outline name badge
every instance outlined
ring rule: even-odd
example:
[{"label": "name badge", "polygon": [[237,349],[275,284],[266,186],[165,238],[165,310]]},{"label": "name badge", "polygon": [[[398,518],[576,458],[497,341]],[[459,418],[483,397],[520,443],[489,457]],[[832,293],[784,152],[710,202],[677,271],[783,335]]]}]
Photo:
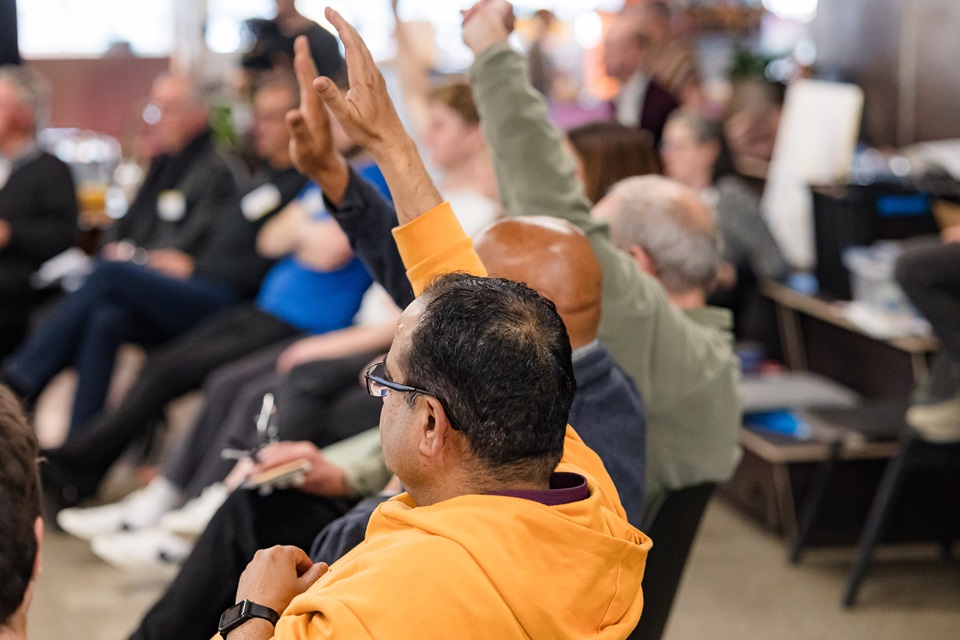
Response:
[{"label": "name badge", "polygon": [[244,196],[241,200],[241,209],[245,218],[251,222],[255,222],[271,211],[277,208],[282,203],[282,197],[280,191],[277,186],[271,183],[263,185],[253,190]]},{"label": "name badge", "polygon": [[157,205],[158,216],[163,220],[167,222],[178,222],[186,215],[186,198],[183,192],[179,190],[167,190],[159,193]]}]

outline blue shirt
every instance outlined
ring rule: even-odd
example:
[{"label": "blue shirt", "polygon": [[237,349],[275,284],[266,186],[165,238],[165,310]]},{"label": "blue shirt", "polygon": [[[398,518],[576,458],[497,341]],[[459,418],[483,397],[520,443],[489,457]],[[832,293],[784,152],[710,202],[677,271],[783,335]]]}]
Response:
[{"label": "blue shirt", "polygon": [[[258,308],[308,333],[318,334],[348,327],[359,309],[364,293],[373,281],[359,259],[355,257],[342,267],[332,271],[319,271],[301,263],[295,256],[289,255],[281,260],[270,270],[261,286],[257,300]],[[296,198],[311,211],[313,220],[324,220],[330,217],[324,206],[319,187],[312,182],[307,184]],[[381,194],[390,199],[382,175],[374,164],[357,170],[374,184],[382,187]]]}]

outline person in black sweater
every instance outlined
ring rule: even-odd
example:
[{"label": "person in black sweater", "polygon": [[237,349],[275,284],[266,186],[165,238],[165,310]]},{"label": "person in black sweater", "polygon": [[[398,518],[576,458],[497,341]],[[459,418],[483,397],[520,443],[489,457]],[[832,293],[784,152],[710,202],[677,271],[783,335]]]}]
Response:
[{"label": "person in black sweater", "polygon": [[[256,254],[256,235],[262,225],[298,194],[307,181],[290,164],[284,114],[298,103],[297,85],[282,79],[263,85],[256,96],[254,138],[265,166],[243,198],[231,197],[215,213],[215,222],[199,241],[189,247],[140,249],[130,261],[104,259],[79,291],[67,297],[2,367],[0,378],[29,401],[36,398],[57,372],[73,364],[80,376],[72,417],[72,431],[86,424],[104,406],[117,350],[128,341],[151,347],[172,340],[214,313],[253,297],[272,262]],[[225,162],[214,163],[204,160],[183,174],[197,174],[189,180],[209,183],[213,189],[235,186]],[[153,230],[172,239],[179,229],[163,220]],[[133,224],[122,233],[140,233],[147,225]],[[153,198],[149,200],[153,212],[165,206]],[[107,245],[104,252],[117,251],[120,245]],[[157,194],[171,191],[145,185]],[[184,188],[182,197],[189,204],[189,192]],[[179,161],[168,158],[168,166]]]},{"label": "person in black sweater", "polygon": [[4,66],[0,71],[0,358],[10,352],[21,340],[25,332],[30,313],[42,295],[30,286],[30,276],[43,262],[70,247],[76,236],[77,203],[73,180],[67,166],[61,160],[36,148],[38,118],[46,109],[46,84],[43,79],[25,69]]},{"label": "person in black sweater", "polygon": [[253,19],[246,21],[245,25],[255,40],[252,46],[242,57],[241,64],[244,70],[254,77],[263,72],[279,70],[293,71],[294,41],[300,35],[306,36],[309,42],[310,53],[321,74],[336,79],[345,75],[345,65],[336,37],[317,23],[304,16],[297,11],[294,0],[276,0],[276,16],[272,19]]}]

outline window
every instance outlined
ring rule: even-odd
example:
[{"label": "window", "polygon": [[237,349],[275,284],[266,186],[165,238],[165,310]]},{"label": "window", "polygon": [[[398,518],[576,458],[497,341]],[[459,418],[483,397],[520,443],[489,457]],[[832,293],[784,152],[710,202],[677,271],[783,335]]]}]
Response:
[{"label": "window", "polygon": [[20,51],[27,57],[77,55],[99,56],[103,54],[116,42],[128,42],[136,55],[169,55],[173,42],[173,0],[152,0],[148,2],[134,2],[127,0],[19,0],[17,8]]}]

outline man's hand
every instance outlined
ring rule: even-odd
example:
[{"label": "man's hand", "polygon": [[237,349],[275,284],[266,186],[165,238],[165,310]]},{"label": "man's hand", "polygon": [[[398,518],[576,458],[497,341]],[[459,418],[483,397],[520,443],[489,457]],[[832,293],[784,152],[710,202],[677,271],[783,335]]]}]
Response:
[{"label": "man's hand", "polygon": [[0,219],[0,250],[4,249],[9,243],[11,236],[11,231],[10,226],[8,222]]},{"label": "man's hand", "polygon": [[258,551],[241,576],[236,596],[236,603],[246,599],[271,608],[278,613],[282,613],[294,598],[308,590],[327,570],[329,566],[325,563],[314,564],[303,550],[292,546],[276,546]]},{"label": "man's hand", "polygon": [[406,144],[409,140],[387,91],[385,82],[369,50],[353,26],[346,22],[339,13],[328,7],[325,16],[337,30],[344,46],[348,72],[349,90],[343,95],[331,79],[323,77],[314,80],[313,85],[317,92],[343,127],[348,136],[357,144],[367,148],[379,162],[394,150]]},{"label": "man's hand", "polygon": [[169,277],[184,280],[193,275],[195,266],[193,258],[187,254],[178,250],[166,249],[149,251],[147,258],[147,266],[152,269]]},{"label": "man's hand", "polygon": [[303,484],[298,487],[299,491],[313,495],[328,497],[343,497],[350,494],[343,469],[327,460],[319,448],[310,442],[301,441],[299,442],[281,442],[267,446],[258,453],[259,462],[252,471],[251,475],[263,472],[281,465],[302,460],[308,461],[312,467],[305,474]]},{"label": "man's hand", "polygon": [[346,162],[336,149],[331,135],[329,114],[326,107],[313,87],[313,82],[318,78],[318,72],[310,51],[307,36],[299,36],[295,42],[294,68],[300,91],[300,107],[287,113],[286,120],[291,134],[290,153],[294,164],[298,171],[318,183],[324,191],[328,192],[328,186],[322,183],[329,180],[328,174],[347,174]]},{"label": "man's hand", "polygon": [[463,41],[472,50],[475,55],[479,55],[494,45],[506,42],[514,27],[514,19],[513,6],[505,0],[482,0],[463,12]]},{"label": "man's hand", "polygon": [[[405,224],[442,203],[442,199],[425,168],[414,143],[406,133],[387,92],[385,83],[369,51],[357,32],[334,10],[327,8],[325,16],[336,27],[344,45],[348,70],[349,90],[344,96],[330,79],[322,77],[313,81],[313,87],[353,141],[371,152],[385,178],[393,196],[399,222]],[[318,180],[327,197],[336,205],[338,200],[328,187]]]}]

